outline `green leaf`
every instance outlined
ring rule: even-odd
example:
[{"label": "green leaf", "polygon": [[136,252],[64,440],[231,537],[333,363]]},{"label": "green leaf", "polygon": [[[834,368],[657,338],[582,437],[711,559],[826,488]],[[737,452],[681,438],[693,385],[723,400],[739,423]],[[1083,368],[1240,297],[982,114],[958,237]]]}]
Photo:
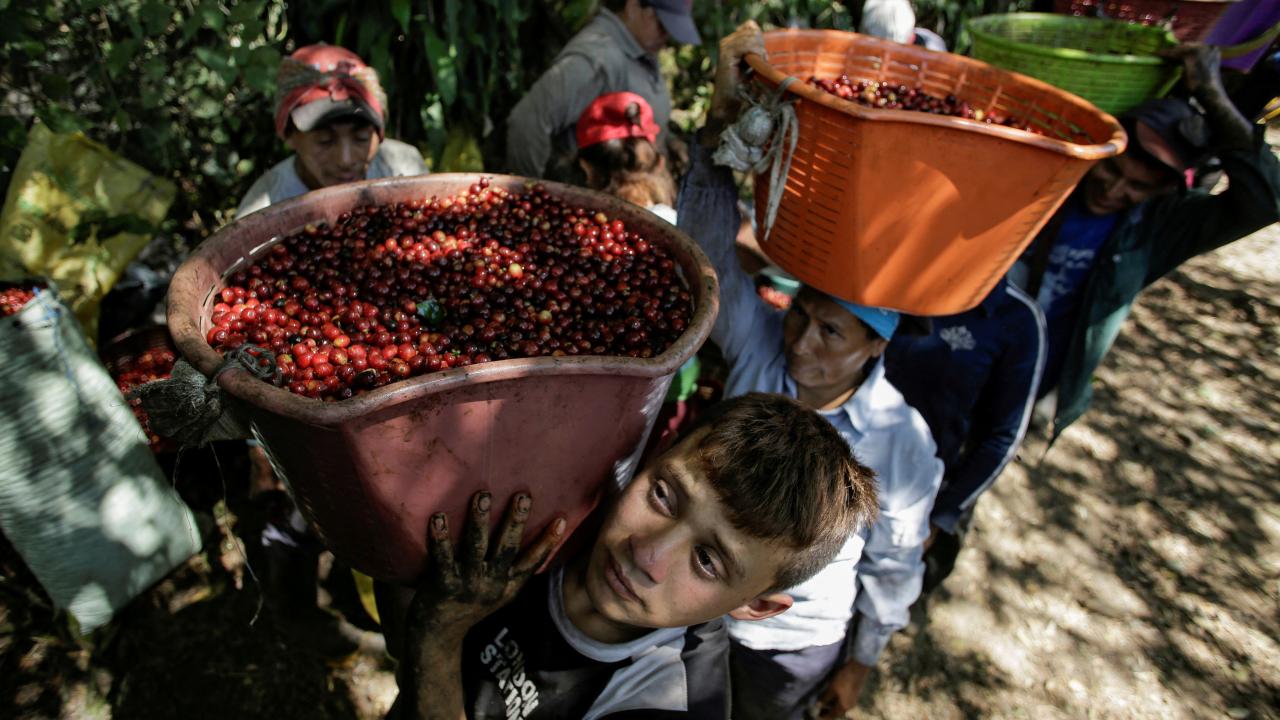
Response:
[{"label": "green leaf", "polygon": [[409,0],[391,0],[390,7],[393,16],[399,24],[401,31],[408,34],[411,16],[411,9]]},{"label": "green leaf", "polygon": [[193,51],[197,58],[208,68],[219,76],[227,86],[233,83],[237,74],[233,58],[226,55],[219,50],[206,47],[198,47]]},{"label": "green leaf", "polygon": [[164,99],[161,93],[151,88],[144,87],[140,93],[140,100],[143,108],[148,109],[157,109],[162,108],[165,104]]},{"label": "green leaf", "polygon": [[70,133],[87,129],[88,124],[85,120],[69,110],[57,105],[49,105],[37,109],[37,115],[43,123],[56,133]]},{"label": "green leaf", "polygon": [[281,55],[277,49],[269,45],[260,45],[252,49],[249,58],[249,63],[255,65],[260,65],[274,71],[276,70],[281,60]]},{"label": "green leaf", "polygon": [[436,80],[436,85],[445,107],[452,106],[456,98],[458,82],[456,62],[456,51],[452,45],[446,45],[436,34],[432,26],[427,26],[425,33],[426,52]]},{"label": "green leaf", "polygon": [[182,23],[182,38],[184,42],[190,41],[198,32],[204,28],[205,24],[204,18],[198,11],[189,16]]},{"label": "green leaf", "polygon": [[258,20],[261,16],[263,7],[260,2],[253,0],[241,0],[230,9],[228,20],[234,24],[244,24],[254,20]]},{"label": "green leaf", "polygon": [[165,31],[173,17],[173,10],[164,3],[157,0],[147,0],[139,10],[139,16],[146,34],[150,36],[160,35]]},{"label": "green leaf", "polygon": [[247,44],[243,43],[239,45],[231,48],[230,54],[233,66],[243,67],[248,63],[252,50]]},{"label": "green leaf", "polygon": [[264,35],[265,25],[259,18],[251,18],[241,24],[240,36],[246,45],[260,38]]},{"label": "green leaf", "polygon": [[106,66],[109,73],[113,76],[119,76],[127,68],[140,46],[140,40],[129,38],[114,44],[106,51]]},{"label": "green leaf", "polygon": [[275,71],[261,64],[253,63],[243,68],[243,76],[248,87],[254,91],[266,95],[273,94],[275,87]]},{"label": "green leaf", "polygon": [[62,100],[67,98],[71,93],[71,88],[69,80],[65,76],[54,73],[44,73],[40,77],[39,81],[44,94],[52,100]]},{"label": "green leaf", "polygon": [[394,35],[387,33],[378,38],[371,49],[370,54],[374,66],[378,71],[382,82],[395,86],[395,64],[390,51],[390,46]]},{"label": "green leaf", "polygon": [[192,117],[205,120],[218,116],[223,111],[223,104],[211,97],[203,94],[188,103],[189,111]]},{"label": "green leaf", "polygon": [[136,39],[140,40],[145,38],[146,34],[141,23],[139,21],[137,16],[131,14],[126,17],[126,22],[129,27],[131,32]]},{"label": "green leaf", "polygon": [[333,44],[340,46],[342,46],[346,28],[348,17],[347,13],[344,12],[339,18],[335,32]]},{"label": "green leaf", "polygon": [[159,82],[165,77],[169,70],[167,63],[162,58],[156,57],[152,57],[147,60],[142,69],[144,77],[153,82]]},{"label": "green leaf", "polygon": [[205,0],[197,10],[197,14],[201,19],[203,26],[216,31],[220,31],[224,28],[226,19],[221,8],[216,0]]},{"label": "green leaf", "polygon": [[27,131],[25,122],[18,118],[6,115],[0,115],[0,147],[6,147],[12,149],[21,149],[26,145]]},{"label": "green leaf", "polygon": [[416,304],[416,314],[430,329],[437,329],[444,318],[445,312],[440,303],[435,298],[430,298]]}]

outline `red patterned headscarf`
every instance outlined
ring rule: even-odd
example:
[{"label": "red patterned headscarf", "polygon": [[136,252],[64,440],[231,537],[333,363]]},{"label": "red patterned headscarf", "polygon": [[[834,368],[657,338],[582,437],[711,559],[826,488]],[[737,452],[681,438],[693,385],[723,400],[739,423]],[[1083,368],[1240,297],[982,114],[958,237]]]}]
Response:
[{"label": "red patterned headscarf", "polygon": [[277,75],[275,124],[277,135],[284,139],[292,113],[300,107],[319,100],[328,100],[334,103],[350,102],[362,107],[383,137],[386,97],[375,70],[367,65],[355,54],[343,48],[321,43],[300,48],[282,62]]}]

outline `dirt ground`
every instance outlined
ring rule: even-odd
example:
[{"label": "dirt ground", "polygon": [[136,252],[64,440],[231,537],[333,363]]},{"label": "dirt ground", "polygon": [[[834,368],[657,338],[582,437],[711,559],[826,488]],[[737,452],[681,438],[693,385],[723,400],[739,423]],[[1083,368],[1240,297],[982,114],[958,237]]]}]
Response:
[{"label": "dirt ground", "polygon": [[977,507],[975,522],[954,573],[884,654],[862,716],[889,718],[1280,718],[1280,394],[1280,226],[1273,227],[1190,263],[1146,291],[1095,383],[1094,407],[1044,455],[1045,439],[1033,439]]},{"label": "dirt ground", "polygon": [[[1097,379],[1095,406],[1045,454],[1043,438],[1033,439],[981,504],[956,570],[885,652],[858,715],[875,718],[1280,718],[1280,330],[1280,227],[1275,227],[1190,263],[1146,292]],[[391,665],[373,643],[342,665],[327,665],[320,650],[329,626],[287,627],[257,610],[258,590],[231,535],[213,530],[209,549],[132,605],[109,629],[83,642],[73,640],[7,546],[0,545],[0,718],[378,718],[396,694]],[[233,513],[219,512],[217,528],[229,529]]]}]

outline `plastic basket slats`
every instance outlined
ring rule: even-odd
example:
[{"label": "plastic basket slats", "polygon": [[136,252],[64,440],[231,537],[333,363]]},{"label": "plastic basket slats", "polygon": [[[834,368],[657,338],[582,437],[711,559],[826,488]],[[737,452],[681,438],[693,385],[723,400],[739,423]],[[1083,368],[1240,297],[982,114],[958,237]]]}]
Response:
[{"label": "plastic basket slats", "polygon": [[[915,88],[936,96],[955,95],[976,108],[1008,116],[1042,130],[1043,137],[971,120],[915,112],[872,109],[828,95],[802,82],[790,84],[787,93],[795,102],[801,133],[771,234],[761,245],[773,261],[803,282],[846,299],[925,315],[957,313],[978,303],[1093,161],[1122,150],[1124,137],[1114,119],[1075,96],[1026,77],[957,55],[934,52],[849,33],[795,30],[766,34],[767,59],[749,58],[757,81],[772,89],[788,75],[803,81],[812,76],[883,82]],[[769,176],[756,176],[757,213],[767,206]]]}]

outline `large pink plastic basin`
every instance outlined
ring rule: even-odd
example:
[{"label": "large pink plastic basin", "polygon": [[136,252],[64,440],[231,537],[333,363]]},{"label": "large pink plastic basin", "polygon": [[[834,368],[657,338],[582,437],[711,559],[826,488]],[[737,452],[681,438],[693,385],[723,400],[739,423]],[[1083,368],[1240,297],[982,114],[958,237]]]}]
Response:
[{"label": "large pink plastic basin", "polygon": [[[616,482],[628,478],[673,375],[708,337],[718,306],[717,280],[708,259],[685,234],[645,210],[600,193],[547,182],[549,190],[574,203],[606,213],[672,251],[693,296],[695,309],[687,332],[657,358],[573,357],[505,360],[419,376],[339,402],[326,403],[297,396],[236,370],[220,374],[218,384],[241,404],[272,461],[326,545],[344,562],[377,579],[408,582],[420,574],[426,562],[426,527],[433,512],[447,511],[456,539],[469,497],[478,489],[490,489],[502,509],[513,492],[529,490],[535,500],[525,538],[542,531],[557,514],[565,516],[571,533]],[[249,262],[273,243],[311,223],[331,221],[354,207],[457,193],[477,181],[479,175],[451,174],[369,181],[321,190],[269,207],[225,227],[202,244],[174,275],[169,295],[168,323],[181,355],[208,376],[222,359],[206,342],[211,308],[227,274]],[[491,175],[493,184],[513,191],[526,186],[523,178]]]}]

